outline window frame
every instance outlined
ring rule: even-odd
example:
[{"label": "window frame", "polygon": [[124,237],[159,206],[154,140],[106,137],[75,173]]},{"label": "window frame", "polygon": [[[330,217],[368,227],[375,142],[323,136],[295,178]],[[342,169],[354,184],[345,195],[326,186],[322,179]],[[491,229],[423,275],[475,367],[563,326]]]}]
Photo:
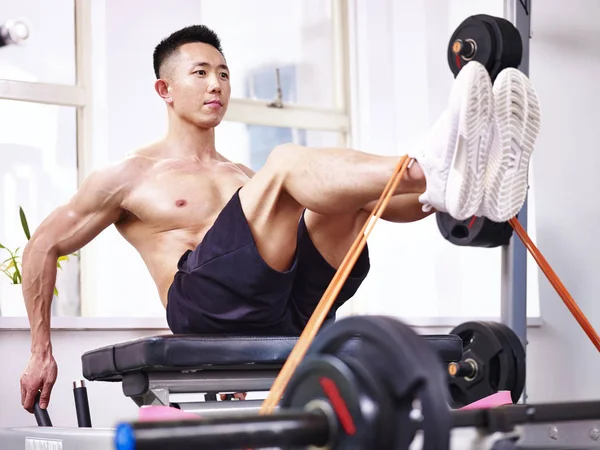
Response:
[{"label": "window frame", "polygon": [[[326,131],[338,133],[341,145],[349,145],[351,138],[350,58],[349,43],[349,0],[331,0],[334,47],[335,106],[330,108],[308,106],[284,102],[276,107],[263,100],[232,97],[224,120],[256,125]],[[92,171],[93,133],[93,112],[94,108],[92,62],[92,0],[74,0],[75,52],[75,85],[28,82],[0,79],[0,99],[75,107],[76,111],[76,132],[78,187]],[[88,315],[94,308],[88,303],[90,298],[86,293],[94,283],[93,258],[84,247],[79,254],[79,277],[80,317],[60,318],[60,328],[79,328],[83,322],[96,321],[108,318]],[[0,318],[0,328],[26,328],[26,318]],[[132,318],[133,328],[140,328],[139,319]],[[149,323],[157,323],[156,319],[148,317]]]}]

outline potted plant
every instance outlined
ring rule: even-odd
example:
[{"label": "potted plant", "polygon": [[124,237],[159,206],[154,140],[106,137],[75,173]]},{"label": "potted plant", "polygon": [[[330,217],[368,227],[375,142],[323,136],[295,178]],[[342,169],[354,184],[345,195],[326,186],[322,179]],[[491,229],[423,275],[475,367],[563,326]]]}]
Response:
[{"label": "potted plant", "polygon": [[[17,316],[21,317],[27,315],[22,292],[22,271],[21,248],[18,247],[12,250],[0,243],[0,251],[9,255],[4,260],[0,261],[0,273],[8,277],[10,283],[0,283],[0,316]],[[19,212],[22,229],[28,241],[31,237],[27,219],[23,209],[19,206]],[[60,256],[57,260],[57,268],[62,269],[61,262],[65,262],[69,260],[72,255],[76,255],[76,252],[71,255]],[[58,297],[59,293],[56,287],[54,289],[54,296]]]}]

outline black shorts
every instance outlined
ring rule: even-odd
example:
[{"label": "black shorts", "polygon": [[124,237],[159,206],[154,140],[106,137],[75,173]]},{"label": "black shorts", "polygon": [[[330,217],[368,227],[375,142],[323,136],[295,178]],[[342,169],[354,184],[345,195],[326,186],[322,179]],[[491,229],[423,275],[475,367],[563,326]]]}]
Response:
[{"label": "black shorts", "polygon": [[[197,248],[186,252],[179,260],[178,269],[168,293],[167,320],[171,331],[176,334],[237,334],[286,335],[297,336],[301,333],[335,273],[335,269],[321,256],[309,237],[303,217],[299,220],[296,253],[291,268],[284,272],[277,271],[267,265],[259,253],[242,209],[238,190],[222,211]],[[336,310],[354,295],[369,271],[370,263],[366,245],[350,275],[340,292],[327,318],[327,322],[334,320]]]}]

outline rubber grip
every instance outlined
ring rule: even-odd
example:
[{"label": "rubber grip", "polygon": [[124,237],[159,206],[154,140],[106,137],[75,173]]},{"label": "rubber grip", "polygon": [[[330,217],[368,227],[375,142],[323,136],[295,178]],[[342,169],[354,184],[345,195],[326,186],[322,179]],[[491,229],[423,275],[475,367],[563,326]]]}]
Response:
[{"label": "rubber grip", "polygon": [[92,427],[88,400],[87,391],[85,387],[74,388],[74,397],[77,417],[78,427]]},{"label": "rubber grip", "polygon": [[38,391],[35,399],[34,406],[34,415],[38,426],[43,427],[53,427],[48,411],[46,409],[42,409],[39,405],[40,398],[42,393]]}]

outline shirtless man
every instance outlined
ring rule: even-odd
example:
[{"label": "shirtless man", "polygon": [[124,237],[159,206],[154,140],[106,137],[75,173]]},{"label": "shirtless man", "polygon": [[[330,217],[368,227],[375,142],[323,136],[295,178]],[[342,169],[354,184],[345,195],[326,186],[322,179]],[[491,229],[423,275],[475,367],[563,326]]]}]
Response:
[{"label": "shirtless man", "polygon": [[[331,279],[393,173],[399,158],[339,148],[307,148],[289,144],[276,147],[258,173],[228,160],[216,151],[214,131],[225,115],[231,91],[230,76],[218,37],[205,26],[192,26],[173,33],[156,47],[154,54],[155,90],[167,107],[168,131],[162,140],[137,151],[116,164],[93,172],[68,203],[59,207],[44,220],[30,240],[23,253],[23,290],[31,328],[31,358],[21,378],[22,406],[32,413],[35,396],[41,390],[40,407],[46,408],[58,373],[50,338],[50,309],[56,277],[56,258],[80,249],[112,224],[140,254],[156,284],[171,330],[176,333],[300,334]],[[463,220],[477,213],[499,222],[515,216],[526,197],[528,166],[539,124],[537,99],[528,81],[519,71],[507,70],[492,84],[484,67],[477,63],[468,63],[455,80],[448,107],[424,141],[408,153],[414,160],[382,217],[395,222],[417,221],[438,210]],[[328,320],[334,320],[336,310],[354,294],[369,271],[369,255],[366,247],[337,299]]]}]

